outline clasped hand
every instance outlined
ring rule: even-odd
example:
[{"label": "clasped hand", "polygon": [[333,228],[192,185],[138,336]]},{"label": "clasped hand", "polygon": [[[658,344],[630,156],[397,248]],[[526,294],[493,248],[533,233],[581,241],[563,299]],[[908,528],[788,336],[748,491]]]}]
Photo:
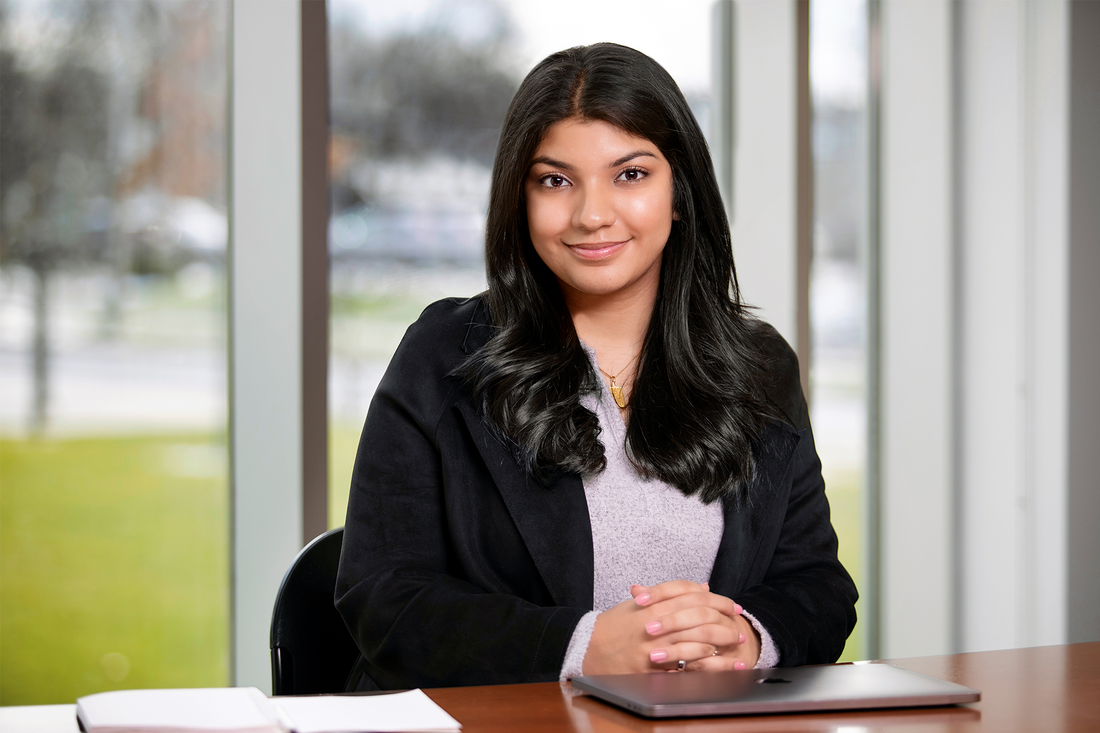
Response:
[{"label": "clasped hand", "polygon": [[748,620],[743,617],[741,607],[729,598],[709,592],[709,586],[684,580],[675,580],[648,587],[636,585],[631,587],[631,598],[598,615],[583,665],[584,674],[617,674],[676,670],[681,659],[686,663],[684,669],[694,671],[714,671],[752,668],[761,654],[759,636]]}]

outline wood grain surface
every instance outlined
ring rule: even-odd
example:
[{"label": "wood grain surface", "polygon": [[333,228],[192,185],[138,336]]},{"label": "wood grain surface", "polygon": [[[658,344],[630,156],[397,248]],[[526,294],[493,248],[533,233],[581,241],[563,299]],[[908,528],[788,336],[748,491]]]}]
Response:
[{"label": "wood grain surface", "polygon": [[981,702],[957,706],[875,711],[662,720],[647,720],[576,692],[567,684],[554,683],[431,689],[424,691],[463,724],[464,733],[723,733],[727,731],[867,733],[871,731],[901,731],[919,733],[996,731],[1000,733],[1100,733],[1100,642],[1092,643],[893,660],[885,662],[982,691]]}]

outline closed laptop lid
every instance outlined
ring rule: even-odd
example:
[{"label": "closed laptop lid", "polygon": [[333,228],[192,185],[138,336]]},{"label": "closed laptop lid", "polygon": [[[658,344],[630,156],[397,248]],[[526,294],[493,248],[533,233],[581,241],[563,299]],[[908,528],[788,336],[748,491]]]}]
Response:
[{"label": "closed laptop lid", "polygon": [[853,664],[722,672],[700,672],[586,676],[572,679],[574,687],[613,704],[648,717],[667,717],[752,714],[944,705],[979,701],[981,692],[887,664]]}]

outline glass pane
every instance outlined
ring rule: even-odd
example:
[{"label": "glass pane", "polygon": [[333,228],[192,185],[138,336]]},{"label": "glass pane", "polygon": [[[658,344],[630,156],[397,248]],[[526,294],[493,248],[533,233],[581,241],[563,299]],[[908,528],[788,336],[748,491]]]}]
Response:
[{"label": "glass pane", "polygon": [[227,3],[109,0],[31,3],[10,0],[0,5],[0,348],[0,704],[71,703],[77,696],[117,688],[214,686],[228,683],[228,498],[226,440],[226,336],[225,327]]},{"label": "glass pane", "polygon": [[330,0],[331,218],[330,490],[329,525],[343,525],[355,451],[364,416],[378,382],[405,329],[428,303],[445,296],[471,296],[484,289],[483,239],[491,166],[503,113],[523,76],[544,56],[570,46],[609,40],[636,47],[660,61],[677,79],[706,132],[709,120],[710,76],[710,4],[701,0],[676,4],[651,0],[632,2],[627,14],[622,3],[605,0],[562,0],[551,5],[515,0],[496,2],[484,0],[385,2],[378,0]]},{"label": "glass pane", "polygon": [[[811,90],[813,105],[813,137],[815,213],[810,310],[812,345],[811,378],[811,413],[817,446],[822,461],[834,525],[840,539],[840,559],[863,591],[863,495],[867,457],[866,326],[865,249],[867,245],[867,12],[866,0],[815,0],[811,4]],[[861,630],[858,625],[847,644],[842,661],[864,658]]]}]

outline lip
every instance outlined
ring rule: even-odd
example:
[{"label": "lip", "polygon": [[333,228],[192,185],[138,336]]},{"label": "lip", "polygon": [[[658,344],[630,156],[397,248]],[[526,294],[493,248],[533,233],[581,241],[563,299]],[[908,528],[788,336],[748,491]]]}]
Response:
[{"label": "lip", "polygon": [[614,242],[598,242],[569,244],[567,245],[573,253],[583,260],[594,261],[605,259],[612,256],[627,244],[629,240]]}]

